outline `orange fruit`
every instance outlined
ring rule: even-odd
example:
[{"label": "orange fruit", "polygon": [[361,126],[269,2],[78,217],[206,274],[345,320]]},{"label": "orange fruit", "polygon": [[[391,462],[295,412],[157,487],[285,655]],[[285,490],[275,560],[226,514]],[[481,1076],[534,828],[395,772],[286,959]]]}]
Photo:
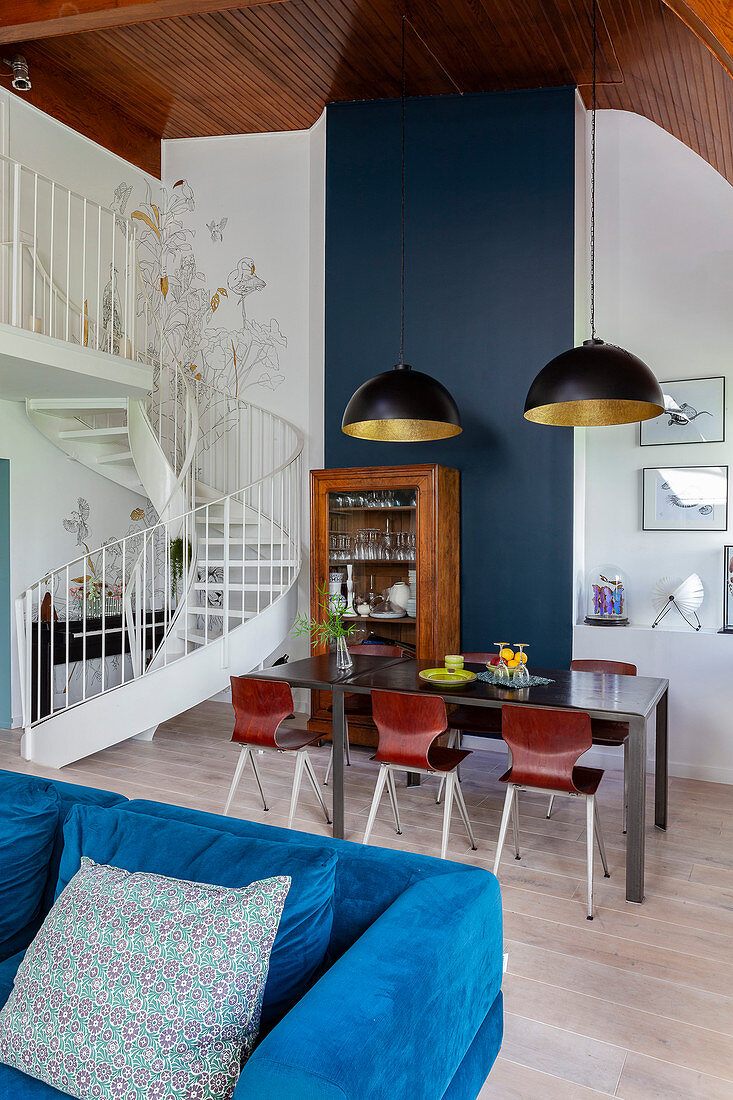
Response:
[{"label": "orange fruit", "polygon": [[502,649],[501,654],[505,661],[510,661],[515,657],[514,652],[511,648],[505,647],[507,648]]},{"label": "orange fruit", "polygon": [[518,658],[522,663],[526,663],[528,658],[526,653],[522,652],[522,653],[518,654]]}]

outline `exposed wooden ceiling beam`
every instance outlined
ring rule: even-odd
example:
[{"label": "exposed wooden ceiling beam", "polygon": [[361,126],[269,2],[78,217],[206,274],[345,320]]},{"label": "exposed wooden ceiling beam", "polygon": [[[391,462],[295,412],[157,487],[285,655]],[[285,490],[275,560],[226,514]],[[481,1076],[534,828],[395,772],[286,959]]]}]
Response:
[{"label": "exposed wooden ceiling beam", "polygon": [[112,28],[183,16],[262,6],[267,4],[288,2],[285,0],[81,0],[74,4],[63,4],[56,0],[0,0],[0,43],[6,44]]},{"label": "exposed wooden ceiling beam", "polygon": [[716,0],[662,0],[693,32],[704,44],[733,78],[733,19],[731,15],[731,6]]}]

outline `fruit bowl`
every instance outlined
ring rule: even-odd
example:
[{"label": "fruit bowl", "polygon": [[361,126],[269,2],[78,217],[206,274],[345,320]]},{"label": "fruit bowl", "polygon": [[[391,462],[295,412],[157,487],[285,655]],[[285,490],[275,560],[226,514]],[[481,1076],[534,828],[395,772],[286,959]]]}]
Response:
[{"label": "fruit bowl", "polygon": [[[515,674],[519,669],[527,667],[527,657],[525,653],[519,650],[515,651],[509,647],[505,647],[501,653],[507,668],[509,675],[509,679],[513,680]],[[485,665],[488,671],[496,673],[500,660],[499,654],[497,654]]]}]

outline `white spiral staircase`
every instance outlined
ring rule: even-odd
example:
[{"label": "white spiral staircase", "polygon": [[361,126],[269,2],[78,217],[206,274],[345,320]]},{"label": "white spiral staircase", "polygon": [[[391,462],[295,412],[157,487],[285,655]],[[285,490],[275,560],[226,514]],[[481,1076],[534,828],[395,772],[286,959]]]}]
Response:
[{"label": "white spiral staircase", "polygon": [[[151,737],[159,723],[228,687],[229,676],[253,670],[286,639],[296,613],[296,584],[301,564],[302,435],[293,425],[265,410],[215,389],[178,362],[154,311],[137,267],[135,225],[118,214],[71,193],[25,168],[4,162],[13,179],[12,236],[4,241],[10,325],[76,344],[78,357],[97,357],[104,378],[114,356],[149,366],[153,384],[145,399],[130,396],[38,397],[26,400],[27,414],[38,430],[67,456],[150,500],[158,520],[150,525],[84,553],[29,585],[15,601],[23,714],[22,755],[35,762],[57,768],[129,737]],[[53,224],[60,198],[65,217],[65,264]],[[44,252],[40,224],[50,217],[49,256]],[[51,187],[50,209],[38,209],[42,184]],[[40,363],[49,340],[41,339],[38,354]],[[102,290],[103,270],[111,279]]]}]

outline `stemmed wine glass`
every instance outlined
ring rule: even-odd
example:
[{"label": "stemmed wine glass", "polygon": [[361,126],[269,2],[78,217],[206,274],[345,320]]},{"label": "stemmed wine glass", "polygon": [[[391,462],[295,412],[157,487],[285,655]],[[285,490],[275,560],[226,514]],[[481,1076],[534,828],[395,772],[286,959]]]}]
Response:
[{"label": "stemmed wine glass", "polygon": [[503,650],[509,644],[504,642],[495,643],[499,650],[499,661],[497,665],[492,668],[495,678],[508,684],[511,678],[509,670],[503,655]]},{"label": "stemmed wine glass", "polygon": [[515,648],[519,648],[519,664],[515,670],[513,678],[515,684],[522,686],[529,684],[530,676],[527,666],[527,659],[524,650],[528,645],[528,643],[515,643]]}]

